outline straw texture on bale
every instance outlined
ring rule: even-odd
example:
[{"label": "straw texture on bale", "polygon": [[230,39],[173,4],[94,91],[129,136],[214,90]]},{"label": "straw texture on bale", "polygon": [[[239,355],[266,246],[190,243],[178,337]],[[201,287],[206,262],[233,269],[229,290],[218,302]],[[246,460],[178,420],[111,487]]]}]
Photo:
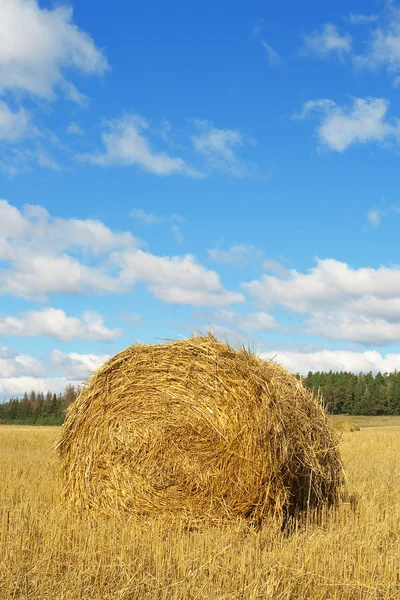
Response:
[{"label": "straw texture on bale", "polygon": [[338,437],[330,427],[320,402],[297,378],[275,363],[262,360],[244,347],[236,350],[209,335],[174,342],[152,345],[136,344],[119,353],[92,375],[77,399],[69,408],[57,447],[66,496],[79,508],[92,508],[106,514],[151,515],[168,512],[199,518],[219,519],[240,516],[259,520],[272,515],[279,517],[337,501],[342,481],[342,465],[337,449]]}]

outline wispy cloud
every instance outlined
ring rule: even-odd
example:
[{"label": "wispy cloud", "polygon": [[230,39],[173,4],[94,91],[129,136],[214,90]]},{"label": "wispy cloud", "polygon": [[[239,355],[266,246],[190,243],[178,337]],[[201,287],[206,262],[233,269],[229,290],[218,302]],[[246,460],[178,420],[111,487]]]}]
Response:
[{"label": "wispy cloud", "polygon": [[339,33],[337,26],[331,23],[326,23],[321,30],[304,36],[304,43],[301,52],[303,54],[325,58],[331,55],[335,55],[342,58],[351,51],[352,45],[352,39],[351,35],[347,33],[343,34]]},{"label": "wispy cloud", "polygon": [[351,13],[346,17],[346,21],[351,24],[356,25],[363,25],[370,24],[376,22],[378,18],[378,14],[369,14],[355,13]]},{"label": "wispy cloud", "polygon": [[209,169],[217,171],[223,171],[235,177],[242,177],[251,174],[254,167],[248,164],[239,157],[238,153],[246,144],[253,145],[257,142],[252,138],[248,138],[242,134],[239,130],[216,128],[212,122],[205,120],[195,119],[194,123],[199,133],[191,138],[195,151],[205,158]]},{"label": "wispy cloud", "polygon": [[282,61],[281,57],[280,56],[277,52],[270,44],[263,40],[259,40],[266,53],[267,59],[270,66],[275,66],[279,65]]},{"label": "wispy cloud", "polygon": [[355,57],[354,62],[357,67],[372,70],[385,69],[389,77],[391,77],[396,87],[400,82],[400,9],[390,2],[387,6],[385,17],[385,23],[377,27],[372,31],[370,39],[368,43],[366,52]]},{"label": "wispy cloud", "polygon": [[129,215],[145,225],[150,226],[157,224],[164,223],[164,224],[168,223],[171,231],[175,239],[179,245],[184,245],[184,235],[181,228],[181,224],[185,221],[183,217],[175,213],[162,216],[147,212],[140,208],[135,208],[130,211]]},{"label": "wispy cloud", "polygon": [[400,213],[400,207],[396,205],[394,205],[384,208],[385,207],[377,208],[372,208],[367,214],[367,218],[370,224],[376,228],[380,226],[382,222],[382,220],[392,214],[396,213]]},{"label": "wispy cloud", "polygon": [[262,255],[261,251],[251,244],[244,244],[240,245],[238,244],[230,247],[225,251],[218,247],[208,250],[208,252],[210,259],[217,263],[239,267],[244,267],[250,263],[260,259]]},{"label": "wispy cloud", "polygon": [[162,219],[159,217],[151,213],[147,212],[140,208],[135,208],[130,211],[129,215],[135,219],[147,225],[152,225],[156,223],[159,223]]},{"label": "wispy cloud", "polygon": [[83,135],[84,132],[82,127],[79,122],[73,121],[68,125],[67,130],[66,130],[68,134],[73,135],[79,135],[77,136]]},{"label": "wispy cloud", "polygon": [[33,124],[29,112],[22,108],[13,111],[5,102],[0,100],[0,141],[14,142],[34,135],[38,135],[38,130]]},{"label": "wispy cloud", "polygon": [[181,157],[171,156],[165,151],[158,151],[153,149],[150,139],[151,130],[148,122],[143,118],[137,115],[128,115],[117,119],[104,122],[104,129],[101,136],[105,151],[77,156],[80,160],[104,167],[115,165],[120,166],[130,166],[134,165],[140,167],[144,170],[160,176],[165,176],[179,173],[193,177],[202,176],[199,172],[187,164]]}]

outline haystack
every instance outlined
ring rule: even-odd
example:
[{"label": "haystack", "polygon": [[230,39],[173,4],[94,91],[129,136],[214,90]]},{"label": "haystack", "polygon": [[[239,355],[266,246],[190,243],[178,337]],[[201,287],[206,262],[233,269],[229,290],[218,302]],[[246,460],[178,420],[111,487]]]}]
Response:
[{"label": "haystack", "polygon": [[151,515],[163,513],[175,513],[190,517],[216,519],[240,516],[259,520],[272,515],[279,517],[336,502],[342,481],[342,465],[337,449],[338,437],[328,424],[325,413],[318,399],[294,376],[274,362],[263,361],[244,347],[236,350],[209,334],[175,342],[152,345],[134,344],[111,359],[91,377],[74,403],[69,407],[58,445],[58,452],[66,495],[78,508],[92,508],[106,514],[133,515]]}]

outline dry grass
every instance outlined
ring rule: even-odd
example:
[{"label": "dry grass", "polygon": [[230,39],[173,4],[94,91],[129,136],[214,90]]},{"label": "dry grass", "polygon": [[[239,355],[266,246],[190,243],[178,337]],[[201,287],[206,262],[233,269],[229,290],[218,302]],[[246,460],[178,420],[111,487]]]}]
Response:
[{"label": "dry grass", "polygon": [[398,459],[400,427],[370,428],[351,434],[344,433],[341,449],[348,477],[348,491],[358,495],[358,502],[344,503],[318,523],[310,522],[290,535],[266,527],[258,531],[248,528],[241,519],[227,524],[191,530],[187,523],[177,518],[136,518],[123,522],[112,519],[92,519],[85,513],[80,517],[66,510],[62,500],[53,445],[59,433],[57,428],[20,427],[4,426],[0,428],[0,599],[5,600],[395,600],[400,599],[399,541],[400,521],[400,464]]},{"label": "dry grass", "polygon": [[351,432],[360,431],[360,427],[358,425],[351,421],[345,420],[340,420],[342,421],[337,421],[333,423],[333,428],[334,426],[335,431],[343,433],[344,432]]},{"label": "dry grass", "polygon": [[400,415],[364,416],[356,416],[336,415],[332,415],[328,417],[334,424],[349,420],[356,425],[361,429],[365,427],[396,427],[400,426]]},{"label": "dry grass", "polygon": [[142,515],[169,513],[185,515],[189,518],[217,520],[242,516],[258,522],[265,518],[277,517],[280,521],[307,509],[336,503],[342,483],[342,467],[337,448],[339,439],[329,425],[320,403],[300,381],[276,363],[262,361],[247,349],[234,349],[209,334],[175,342],[154,345],[136,344],[119,353],[94,374],[77,399],[69,408],[58,447],[66,495],[78,509],[89,508],[105,514]]}]

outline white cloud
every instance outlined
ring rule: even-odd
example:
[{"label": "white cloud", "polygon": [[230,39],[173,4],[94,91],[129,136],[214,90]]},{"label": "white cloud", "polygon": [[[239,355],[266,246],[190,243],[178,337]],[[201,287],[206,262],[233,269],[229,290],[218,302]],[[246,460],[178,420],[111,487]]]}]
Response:
[{"label": "white cloud", "polygon": [[81,381],[88,379],[89,376],[106,362],[111,357],[107,355],[81,354],[77,353],[64,353],[58,350],[54,350],[50,355],[51,363],[60,370],[63,376],[68,379],[80,380]]},{"label": "white cloud", "polygon": [[176,240],[179,245],[183,245],[184,243],[184,236],[181,229],[178,225],[174,224],[172,225],[171,226],[171,230]]},{"label": "white cloud", "polygon": [[314,372],[321,371],[345,371],[357,374],[361,372],[367,373],[371,371],[375,374],[378,372],[384,373],[400,369],[400,354],[388,354],[385,356],[376,351],[372,350],[364,352],[359,352],[340,350],[321,350],[307,353],[272,350],[263,352],[260,356],[266,360],[272,359],[292,372],[306,375],[310,371]]},{"label": "white cloud", "polygon": [[3,347],[3,350],[9,350],[7,359],[0,358],[0,395],[5,399],[23,394],[32,390],[45,392],[49,391],[57,393],[62,392],[68,384],[78,386],[85,380],[110,357],[105,355],[70,353],[64,353],[56,349],[45,357],[38,358],[13,352],[9,349]]},{"label": "white cloud", "polygon": [[294,270],[289,271],[289,276],[283,279],[274,275],[264,275],[262,279],[242,284],[244,290],[262,306],[270,308],[278,306],[305,316],[306,334],[321,335],[329,339],[342,339],[370,345],[380,345],[394,343],[400,338],[400,266],[354,269],[345,263],[331,259],[317,260],[316,266],[307,273],[300,273]]},{"label": "white cloud", "polygon": [[316,112],[320,113],[320,125],[317,131],[319,140],[322,144],[335,151],[342,152],[355,143],[382,142],[392,138],[397,139],[400,134],[400,127],[398,121],[390,122],[386,119],[389,102],[382,98],[354,98],[352,106],[346,107],[337,106],[332,100],[324,99],[306,102],[303,106],[301,113],[294,118],[303,119]]},{"label": "white cloud", "polygon": [[363,25],[364,24],[369,24],[377,21],[378,17],[379,16],[375,14],[365,15],[367,14],[357,13],[350,13],[346,20],[351,24],[357,25],[359,24]]},{"label": "white cloud", "polygon": [[84,132],[81,126],[78,122],[73,121],[68,125],[67,129],[67,133],[71,135],[83,135]]},{"label": "white cloud", "polygon": [[246,139],[239,130],[221,129],[214,127],[212,122],[205,120],[195,119],[194,123],[199,133],[191,138],[196,152],[204,156],[210,169],[223,171],[235,176],[240,177],[248,174],[248,169],[237,155],[237,151],[245,145]]},{"label": "white cloud", "polygon": [[42,360],[23,354],[15,354],[17,355],[6,358],[0,358],[0,371],[1,375],[0,378],[19,377],[28,375],[31,376],[40,376],[44,374],[44,366]]},{"label": "white cloud", "polygon": [[352,42],[352,37],[348,34],[341,35],[338,31],[337,27],[334,24],[328,23],[323,26],[321,31],[304,36],[304,46],[302,50],[304,53],[311,54],[322,57],[326,57],[332,54],[335,54],[342,58],[347,53],[351,52]]},{"label": "white cloud", "polygon": [[244,333],[251,331],[273,331],[278,329],[278,325],[274,318],[270,314],[263,312],[258,312],[243,314],[230,309],[221,309],[207,315],[201,315],[204,317],[208,316],[208,321],[213,320],[212,328],[219,328],[220,324],[224,326],[224,330],[229,331],[237,331],[242,338]]},{"label": "white cloud", "polygon": [[371,209],[368,213],[367,218],[368,216],[368,220],[374,227],[378,227],[381,223],[381,215],[380,211],[375,209]]},{"label": "white cloud", "polygon": [[208,252],[210,259],[219,264],[226,264],[234,266],[242,267],[247,265],[255,260],[259,259],[261,255],[260,251],[257,250],[254,245],[234,245],[226,250],[223,250],[219,248],[209,249]]},{"label": "white cloud", "polygon": [[144,210],[139,208],[140,209],[132,209],[129,214],[133,218],[138,220],[147,225],[152,225],[156,223],[160,222],[161,219],[153,214],[145,211]]},{"label": "white cloud", "polygon": [[28,112],[22,108],[15,111],[12,111],[6,103],[0,100],[0,141],[14,142],[33,134],[37,133],[33,125],[32,125],[30,116]]},{"label": "white cloud", "polygon": [[157,298],[171,303],[188,304],[196,306],[202,305],[219,306],[244,301],[243,295],[237,292],[231,292],[224,289],[217,273],[208,270],[196,262],[192,255],[186,255],[181,257],[157,256],[141,251],[127,251],[116,254],[115,259],[121,267],[120,282],[127,287],[131,287],[137,282],[142,281]]},{"label": "white cloud", "polygon": [[263,269],[272,273],[278,276],[279,278],[284,279],[290,277],[290,272],[287,268],[282,265],[277,261],[273,259],[267,259],[263,261]]},{"label": "white cloud", "polygon": [[102,74],[108,67],[106,59],[87,33],[79,29],[72,21],[72,8],[67,6],[57,6],[53,9],[42,9],[36,0],[1,0],[0,5],[0,91],[26,92],[31,95],[50,100],[55,98],[57,88],[64,91],[66,96],[81,104],[84,100],[83,96],[67,78],[70,71],[75,70],[85,74]]},{"label": "white cloud", "polygon": [[[242,293],[225,291],[217,274],[201,266],[192,255],[169,257],[161,257],[137,249],[139,242],[130,232],[114,232],[97,220],[62,219],[51,217],[43,207],[27,205],[22,212],[3,200],[0,204],[0,259],[8,264],[0,272],[0,292],[40,301],[45,301],[50,293],[76,294],[127,293],[138,283],[142,282],[157,297],[168,302],[185,304],[221,306],[233,302],[244,302]],[[177,215],[172,215],[168,221],[177,223]]]},{"label": "white cloud", "polygon": [[332,259],[317,259],[315,267],[305,274],[291,269],[289,279],[283,279],[270,275],[264,275],[262,279],[243,284],[243,288],[252,296],[263,304],[270,306],[276,303],[282,304],[294,311],[304,313],[316,310],[321,307],[336,306],[340,303],[349,302],[367,296],[374,296],[387,299],[400,296],[400,267],[396,266],[391,267],[367,268],[352,269],[348,264]]},{"label": "white cloud", "polygon": [[28,245],[31,250],[42,250],[46,249],[59,252],[75,247],[85,249],[96,255],[104,254],[117,249],[141,245],[141,241],[136,238],[129,232],[114,232],[104,225],[101,221],[93,219],[68,219],[52,217],[44,207],[26,204],[21,212],[5,200],[0,200],[0,232],[5,240],[12,240],[15,245],[10,255],[2,258],[12,258],[12,254]]},{"label": "white cloud", "polygon": [[356,56],[355,61],[356,66],[372,70],[382,68],[386,69],[388,75],[394,78],[394,84],[398,86],[399,80],[398,73],[400,69],[400,9],[395,7],[391,2],[387,7],[387,21],[385,25],[377,27],[372,33],[366,52],[362,55]]},{"label": "white cloud", "polygon": [[[0,170],[10,176],[14,176],[20,173],[28,171],[32,169],[32,165],[36,165],[56,171],[60,171],[62,168],[49,152],[43,149],[42,145],[35,139],[35,143],[28,146],[26,144],[12,145],[8,148],[3,150],[0,160]],[[29,135],[36,135],[36,130],[30,130]]]},{"label": "white cloud", "polygon": [[321,335],[328,339],[353,341],[370,345],[384,345],[397,342],[400,338],[400,323],[389,322],[382,318],[372,318],[368,316],[346,313],[341,314],[337,312],[325,314],[316,313],[308,321],[307,332],[316,335]]},{"label": "white cloud", "polygon": [[120,312],[119,315],[122,320],[130,325],[137,325],[141,323],[141,318],[139,314],[133,312],[131,313]]},{"label": "white cloud", "polygon": [[275,66],[279,65],[282,61],[281,58],[274,48],[264,40],[260,40],[260,42],[264,49],[266,53],[267,59],[270,66]]},{"label": "white cloud", "polygon": [[379,208],[374,208],[369,211],[367,215],[367,220],[368,218],[369,223],[375,227],[379,227],[381,224],[383,219],[393,214],[400,214],[400,207],[397,205],[391,205],[391,206]]},{"label": "white cloud", "polygon": [[50,337],[59,341],[68,341],[75,339],[98,341],[110,341],[121,335],[121,330],[117,329],[111,330],[105,327],[101,315],[94,311],[88,311],[84,312],[81,319],[76,317],[68,317],[63,310],[59,309],[49,308],[41,311],[31,311],[26,313],[19,318],[11,316],[5,317],[0,317],[0,336],[41,336]]},{"label": "white cloud", "polygon": [[180,157],[173,157],[164,152],[158,152],[152,149],[149,138],[150,130],[148,122],[138,115],[131,115],[105,123],[106,130],[101,135],[105,149],[105,153],[79,155],[80,160],[104,167],[112,165],[127,166],[136,165],[149,172],[159,175],[168,175],[179,173],[195,177],[199,177],[200,173],[193,169]]}]

